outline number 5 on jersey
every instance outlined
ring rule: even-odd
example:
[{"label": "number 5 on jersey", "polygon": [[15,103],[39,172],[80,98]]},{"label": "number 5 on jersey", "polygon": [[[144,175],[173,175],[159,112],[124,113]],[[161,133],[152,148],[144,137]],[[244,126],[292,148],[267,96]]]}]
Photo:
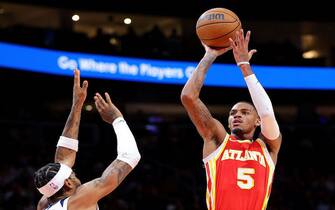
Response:
[{"label": "number 5 on jersey", "polygon": [[237,185],[242,189],[250,189],[254,187],[254,180],[252,176],[250,175],[255,174],[255,169],[253,168],[238,168],[237,175]]}]

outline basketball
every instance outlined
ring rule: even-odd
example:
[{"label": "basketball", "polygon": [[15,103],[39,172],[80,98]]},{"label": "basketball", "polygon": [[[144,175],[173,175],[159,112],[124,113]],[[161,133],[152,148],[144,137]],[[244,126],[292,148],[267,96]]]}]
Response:
[{"label": "basketball", "polygon": [[238,16],[232,11],[225,8],[214,8],[206,11],[201,15],[197,21],[196,26],[196,32],[199,39],[205,44],[210,47],[215,48],[225,48],[230,46],[229,38],[235,39],[236,31],[241,29],[241,23]]}]

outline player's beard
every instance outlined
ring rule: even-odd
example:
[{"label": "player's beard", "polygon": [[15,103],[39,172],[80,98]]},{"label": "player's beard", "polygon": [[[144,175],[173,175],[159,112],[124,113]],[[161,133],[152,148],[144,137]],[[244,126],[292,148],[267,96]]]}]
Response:
[{"label": "player's beard", "polygon": [[236,135],[237,136],[243,136],[243,129],[236,127],[238,128],[234,128],[232,129],[232,133]]}]

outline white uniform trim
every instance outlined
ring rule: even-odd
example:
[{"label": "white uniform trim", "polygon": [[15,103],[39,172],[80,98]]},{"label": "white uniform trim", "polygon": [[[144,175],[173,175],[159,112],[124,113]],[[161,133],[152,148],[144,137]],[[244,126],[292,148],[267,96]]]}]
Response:
[{"label": "white uniform trim", "polygon": [[218,155],[223,148],[224,150],[223,146],[224,148],[228,140],[230,135],[227,133],[224,140],[218,148],[214,151],[204,158],[203,157],[203,162],[206,163]]}]

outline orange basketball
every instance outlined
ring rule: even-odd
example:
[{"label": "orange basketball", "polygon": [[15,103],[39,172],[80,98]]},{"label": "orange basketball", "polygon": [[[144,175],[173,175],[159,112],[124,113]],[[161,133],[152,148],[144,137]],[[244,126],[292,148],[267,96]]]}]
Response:
[{"label": "orange basketball", "polygon": [[224,48],[230,46],[229,38],[232,38],[234,40],[237,30],[241,29],[241,23],[238,16],[232,11],[225,8],[214,8],[208,10],[201,15],[198,20],[196,26],[196,31],[197,35],[202,42],[211,47],[216,48]]}]

